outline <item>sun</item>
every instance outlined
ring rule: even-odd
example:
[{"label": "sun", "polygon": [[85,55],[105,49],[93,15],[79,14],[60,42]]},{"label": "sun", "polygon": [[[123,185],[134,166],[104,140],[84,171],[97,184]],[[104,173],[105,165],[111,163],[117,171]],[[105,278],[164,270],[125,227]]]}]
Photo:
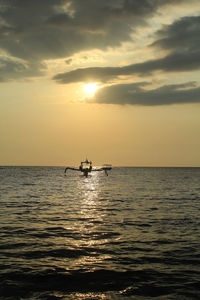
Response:
[{"label": "sun", "polygon": [[89,84],[85,84],[83,87],[83,91],[84,90],[88,97],[93,97],[95,93],[99,88],[97,84],[98,83],[87,83]]}]

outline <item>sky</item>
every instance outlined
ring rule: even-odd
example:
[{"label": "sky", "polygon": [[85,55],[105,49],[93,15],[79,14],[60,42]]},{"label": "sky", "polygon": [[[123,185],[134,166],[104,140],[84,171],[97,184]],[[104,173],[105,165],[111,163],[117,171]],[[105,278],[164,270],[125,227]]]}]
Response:
[{"label": "sky", "polygon": [[66,0],[0,0],[0,165],[57,166],[74,166],[87,157],[96,165],[110,163],[116,166],[189,166],[200,167],[200,0],[194,0]]}]

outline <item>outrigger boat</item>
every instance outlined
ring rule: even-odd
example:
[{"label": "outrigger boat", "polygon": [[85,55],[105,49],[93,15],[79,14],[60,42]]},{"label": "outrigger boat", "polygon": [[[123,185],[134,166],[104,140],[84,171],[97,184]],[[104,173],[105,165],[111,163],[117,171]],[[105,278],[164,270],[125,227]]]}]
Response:
[{"label": "outrigger boat", "polygon": [[104,171],[107,176],[108,176],[108,171],[112,169],[112,166],[109,164],[105,164],[101,167],[93,167],[92,165],[92,161],[88,161],[87,157],[86,160],[81,162],[79,167],[66,167],[65,170],[65,175],[67,170],[79,171],[82,172],[85,177],[88,177],[88,174],[92,172],[100,171]]}]

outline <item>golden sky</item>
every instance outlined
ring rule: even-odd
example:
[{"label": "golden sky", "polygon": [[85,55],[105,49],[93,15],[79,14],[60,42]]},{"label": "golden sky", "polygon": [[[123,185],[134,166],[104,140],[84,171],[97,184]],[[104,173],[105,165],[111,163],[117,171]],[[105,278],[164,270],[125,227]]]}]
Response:
[{"label": "golden sky", "polygon": [[168,1],[148,0],[42,0],[1,0],[0,5],[0,156],[0,165],[49,165],[53,166],[76,165],[87,156],[95,164],[109,163],[119,166],[200,166],[200,10],[200,2],[196,0],[187,1],[181,0]]}]

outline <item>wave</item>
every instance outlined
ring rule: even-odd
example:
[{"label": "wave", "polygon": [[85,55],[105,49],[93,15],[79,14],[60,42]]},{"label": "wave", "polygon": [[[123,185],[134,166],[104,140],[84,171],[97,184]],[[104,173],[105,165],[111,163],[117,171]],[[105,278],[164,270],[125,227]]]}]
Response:
[{"label": "wave", "polygon": [[[33,272],[31,269],[29,273],[19,272],[10,272],[5,275],[0,277],[2,283],[0,290],[1,295],[5,297],[24,297],[33,293],[41,293],[53,291],[69,293],[79,292],[86,293],[90,292],[95,293],[101,292],[102,293],[109,291],[115,291],[124,296],[129,296],[131,295],[147,297],[157,297],[165,295],[172,295],[180,294],[180,289],[183,296],[186,293],[194,296],[194,290],[198,291],[198,281],[188,282],[183,283],[174,282],[170,274],[162,273],[154,270],[130,271],[115,271],[103,269],[90,272],[81,270],[72,271],[67,273],[65,269],[61,269],[53,270],[48,269],[38,272]],[[195,293],[196,297],[198,296],[198,292]]]}]

